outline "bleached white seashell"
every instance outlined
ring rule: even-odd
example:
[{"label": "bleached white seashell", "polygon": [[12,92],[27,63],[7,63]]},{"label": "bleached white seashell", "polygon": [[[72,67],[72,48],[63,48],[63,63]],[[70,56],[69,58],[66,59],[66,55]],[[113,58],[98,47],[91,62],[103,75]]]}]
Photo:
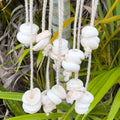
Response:
[{"label": "bleached white seashell", "polygon": [[[31,37],[31,35],[23,34],[22,32],[18,32],[17,35],[17,39],[18,41],[26,46],[29,46],[30,44],[30,42],[34,43],[35,41],[35,39],[36,35],[34,33]],[[33,41],[31,41],[31,40],[32,40]]]},{"label": "bleached white seashell", "polygon": [[67,93],[67,98],[69,98],[73,100],[73,101],[79,99],[83,94],[83,92],[74,90],[70,91]]},{"label": "bleached white seashell", "polygon": [[[31,105],[32,106],[32,105],[35,105],[39,103],[41,99],[41,93],[40,90],[38,88],[34,88],[32,91],[31,90],[28,90],[23,94],[23,96],[22,96],[22,100],[25,105]],[[31,96],[31,94],[33,95]],[[32,93],[31,92],[32,92]]]},{"label": "bleached white seashell", "polygon": [[72,79],[68,81],[66,85],[67,85],[67,90],[81,90],[82,87],[83,89],[83,82],[82,81],[78,79],[79,80]]},{"label": "bleached white seashell", "polygon": [[81,43],[84,48],[85,49],[89,49],[93,50],[98,48],[99,44],[100,41],[98,37],[95,37],[91,38],[88,39],[86,38],[81,39]]},{"label": "bleached white seashell", "polygon": [[97,42],[89,41],[89,48],[92,50],[94,50],[98,48],[99,44]]},{"label": "bleached white seashell", "polygon": [[89,104],[94,100],[94,96],[89,92],[88,91],[84,92],[83,96],[78,100],[81,104],[82,103],[87,104],[85,103]]},{"label": "bleached white seashell", "polygon": [[74,72],[78,72],[80,70],[80,66],[77,64],[70,62],[66,61],[62,61],[62,67],[67,71]]},{"label": "bleached white seashell", "polygon": [[68,61],[75,62],[73,63],[80,64],[81,62],[81,60],[85,58],[84,54],[81,50],[77,49],[73,50],[72,48],[71,51],[70,49],[66,55],[65,54],[65,59]]},{"label": "bleached white seashell", "polygon": [[89,48],[91,50],[89,47],[88,40],[89,39],[83,38],[81,40],[81,45],[82,45],[84,49]]},{"label": "bleached white seashell", "polygon": [[42,92],[42,96],[41,101],[43,105],[50,105],[54,103],[49,99],[49,97],[47,95],[47,90],[46,90]]},{"label": "bleached white seashell", "polygon": [[61,99],[65,99],[66,97],[66,92],[64,88],[60,85],[54,85],[51,90],[53,93]]},{"label": "bleached white seashell", "polygon": [[75,109],[76,113],[81,114],[86,114],[88,110],[88,108],[83,109],[79,108],[76,104],[75,106]]},{"label": "bleached white seashell", "polygon": [[[56,55],[60,54],[59,53],[59,49],[53,46],[52,48],[52,52]],[[64,49],[61,49],[60,53],[61,55],[65,55],[68,51],[68,48]]]},{"label": "bleached white seashell", "polygon": [[83,38],[84,36],[86,38],[90,37],[94,37],[98,36],[98,32],[96,28],[91,26],[86,26],[82,29],[81,33]]},{"label": "bleached white seashell", "polygon": [[56,109],[56,105],[54,104],[46,104],[48,105],[44,105],[43,108],[44,111],[48,116],[49,114],[52,110]]},{"label": "bleached white seashell", "polygon": [[[68,41],[64,39],[62,39],[62,42],[61,49],[67,49],[68,47]],[[53,46],[58,49],[59,49],[59,39],[55,39],[53,43]]]},{"label": "bleached white seashell", "polygon": [[91,103],[85,103],[87,104],[82,103],[78,100],[76,100],[75,105],[82,109],[89,108],[90,104]]},{"label": "bleached white seashell", "polygon": [[44,39],[43,39],[36,44],[33,48],[34,51],[38,51],[43,49],[50,43],[50,39],[46,38]]},{"label": "bleached white seashell", "polygon": [[[25,23],[21,25],[19,29],[21,33],[28,35],[30,35],[31,33],[31,27],[30,23]],[[37,33],[39,29],[39,27],[35,24],[33,24],[32,29],[33,27],[32,34],[36,34],[37,34]]]},{"label": "bleached white seashell", "polygon": [[39,101],[39,103],[35,105],[26,105],[24,102],[22,106],[25,112],[28,113],[33,114],[39,111],[41,107],[41,101]]},{"label": "bleached white seashell", "polygon": [[47,95],[47,90],[46,90],[42,92],[42,100],[41,101],[43,105],[43,109],[46,114],[49,115],[49,114],[52,110],[56,108],[56,105],[51,101]]},{"label": "bleached white seashell", "polygon": [[36,42],[40,42],[41,40],[48,39],[50,42],[51,36],[51,32],[47,30],[44,31],[40,33],[36,36]]},{"label": "bleached white seashell", "polygon": [[59,97],[54,94],[50,89],[47,93],[48,98],[55,104],[57,105],[61,103],[62,101]]}]

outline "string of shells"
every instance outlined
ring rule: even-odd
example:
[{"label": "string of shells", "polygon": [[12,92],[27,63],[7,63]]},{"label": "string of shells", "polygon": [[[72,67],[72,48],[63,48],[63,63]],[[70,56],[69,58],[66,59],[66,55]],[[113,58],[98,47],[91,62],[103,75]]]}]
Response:
[{"label": "string of shells", "polygon": [[[61,59],[62,65],[62,66],[64,69],[63,76],[64,74],[65,78],[64,80],[67,81],[66,86],[66,90],[61,86],[60,85],[56,85],[52,87],[49,91],[46,90],[41,93],[39,89],[38,88],[34,88],[33,93],[34,93],[34,97],[32,98],[30,98],[30,90],[26,91],[23,96],[23,107],[24,111],[31,114],[35,113],[39,111],[41,107],[41,104],[43,104],[43,109],[46,114],[49,115],[49,114],[52,110],[56,109],[56,105],[60,104],[62,101],[62,100],[66,99],[67,102],[71,104],[73,104],[75,100],[75,111],[79,114],[83,114],[87,113],[89,107],[94,98],[92,94],[86,90],[83,84],[82,80],[78,79],[70,79],[71,76],[73,72],[75,73],[80,71],[80,65],[82,61],[88,53],[89,52],[92,50],[97,49],[99,42],[98,33],[96,29],[90,26],[86,26],[86,27],[82,29],[82,36],[81,43],[84,48],[85,52],[84,54],[81,50],[75,49],[70,49],[69,51],[68,45],[68,41],[64,39],[62,39]],[[34,52],[35,51],[38,51],[43,49],[43,50],[50,45],[49,49],[49,55],[47,52],[47,56],[49,56],[54,62],[54,69],[56,69],[57,59],[58,54],[59,40],[57,39],[53,42],[53,46],[52,44],[50,44],[51,34],[48,30],[45,31],[37,35],[38,28],[36,25],[34,29],[35,33],[34,42],[38,43],[33,47]],[[24,34],[29,36],[29,25],[24,24],[20,26],[20,31],[20,32],[17,33],[19,34],[21,32],[21,29],[25,29],[23,30],[28,31],[27,33],[23,31],[22,32],[23,36],[21,37],[24,37]],[[28,36],[29,43],[20,42],[26,46],[30,46],[29,45],[30,40]],[[20,41],[19,36],[19,35],[17,35],[18,41]]]},{"label": "string of shells", "polygon": [[[68,40],[62,39],[61,43],[60,61],[64,70],[63,72],[65,83],[66,81],[66,91],[62,86],[57,84],[53,86],[52,87],[52,88],[48,90],[44,90],[41,94],[41,92],[39,88],[34,88],[31,90],[27,90],[24,94],[22,98],[23,104],[23,108],[26,113],[28,113],[32,114],[37,112],[41,109],[41,105],[43,105],[43,109],[46,114],[49,115],[49,113],[53,111],[52,110],[56,109],[56,105],[60,104],[62,101],[66,99],[66,102],[72,104],[75,102],[75,111],[79,114],[86,114],[88,110],[90,105],[92,102],[94,98],[92,94],[86,90],[82,81],[82,80],[74,78],[71,79],[72,73],[79,73],[80,69],[80,65],[85,58],[86,57],[90,54],[92,50],[97,49],[100,41],[98,36],[98,32],[96,28],[91,26],[86,26],[82,29],[81,34],[81,44],[83,47],[85,52],[84,52],[79,49],[69,49],[68,46]],[[43,50],[43,55],[46,56],[50,57],[54,62],[53,67],[56,72],[58,62],[59,50],[59,40],[58,38],[54,40],[53,44],[51,44],[50,39],[51,41],[52,34],[49,30],[45,30],[40,33],[38,33],[39,27],[35,24],[31,25],[33,26],[32,34],[31,36],[30,23],[28,23],[30,22],[22,24],[19,28],[19,32],[17,34],[17,40],[25,46],[28,47],[30,46],[30,42],[35,43],[36,43],[33,47],[32,51],[38,51]],[[32,93],[32,98],[31,96]]]}]

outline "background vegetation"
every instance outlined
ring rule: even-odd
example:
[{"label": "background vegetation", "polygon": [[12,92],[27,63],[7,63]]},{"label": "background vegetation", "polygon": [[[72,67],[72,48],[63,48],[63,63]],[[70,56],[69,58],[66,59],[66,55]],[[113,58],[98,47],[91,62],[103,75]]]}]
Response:
[{"label": "background vegetation", "polygon": [[[88,113],[85,115],[79,115],[75,113],[74,109],[74,105],[67,104],[65,101],[57,106],[57,110],[53,111],[50,116],[46,116],[41,109],[39,113],[32,115],[25,114],[22,108],[21,103],[22,94],[25,90],[29,89],[29,76],[30,78],[29,70],[30,72],[29,63],[29,49],[23,46],[17,42],[16,38],[16,34],[18,31],[19,25],[24,22],[24,5],[23,7],[24,2],[21,0],[5,0],[2,2],[0,2],[0,63],[0,118],[10,120],[22,120],[20,119],[29,120],[41,120],[49,119],[54,120],[58,118],[58,116],[60,120],[107,120],[120,120],[120,87],[119,89],[120,83],[120,0],[100,0],[98,6],[98,11],[96,17],[95,26],[99,29],[100,44],[98,49],[93,52],[91,74],[88,90],[93,94],[95,98],[89,109]],[[42,92],[45,88],[45,73],[46,57],[40,69],[40,63],[42,59],[42,51],[38,52],[34,52],[34,78],[35,86],[39,87]],[[75,0],[71,0],[69,4],[70,4],[70,8],[71,16],[69,19],[65,19],[64,28],[69,25],[69,28],[71,32],[70,46],[72,46],[72,41],[71,41],[73,37],[72,32],[75,10]],[[42,0],[35,0],[34,9],[34,18],[36,24],[41,28],[41,24]],[[91,10],[90,5],[90,0],[85,1],[83,18],[82,20],[83,26],[89,23],[90,19],[89,18]],[[82,62],[79,78],[85,82],[87,66],[87,59]],[[51,59],[50,74],[51,86],[55,84],[54,77],[55,75],[52,66],[52,61]],[[57,37],[57,33],[54,33],[53,37],[51,41],[53,41]],[[63,78],[61,75],[61,84],[63,84]],[[72,28],[70,29],[70,23]],[[46,20],[47,24],[47,22],[47,15]]]}]

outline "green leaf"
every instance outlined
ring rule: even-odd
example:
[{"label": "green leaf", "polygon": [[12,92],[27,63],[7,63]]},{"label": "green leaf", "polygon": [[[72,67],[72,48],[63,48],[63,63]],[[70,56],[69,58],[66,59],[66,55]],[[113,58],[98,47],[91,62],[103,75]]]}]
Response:
[{"label": "green leaf", "polygon": [[101,120],[101,119],[95,116],[89,115],[89,119],[90,118],[93,120]]},{"label": "green leaf", "polygon": [[6,99],[9,100],[7,99],[12,100],[22,101],[22,97],[23,93],[9,92],[4,92],[0,91],[0,99]]},{"label": "green leaf", "polygon": [[103,23],[101,24],[107,24],[111,22],[120,20],[120,16],[113,16],[113,17],[102,20],[96,23],[96,25],[99,24]]},{"label": "green leaf", "polygon": [[120,107],[120,89],[119,89],[116,95],[110,110],[110,112],[108,116],[107,120],[113,120],[118,111]]},{"label": "green leaf", "polygon": [[16,72],[18,71],[24,58],[30,51],[30,49],[25,49],[27,50],[24,50],[22,54],[17,61],[16,64],[18,63],[17,71]]},{"label": "green leaf", "polygon": [[40,51],[37,58],[37,67],[38,67],[43,57],[42,51]]},{"label": "green leaf", "polygon": [[60,117],[64,114],[60,113],[50,113],[48,117],[45,113],[38,113],[36,114],[32,114],[24,115],[20,116],[7,119],[5,120],[42,120],[55,119]]},{"label": "green leaf", "polygon": [[[15,50],[16,50],[22,47],[22,44],[17,44],[19,45],[15,46]],[[8,53],[7,55],[11,54],[14,50],[12,48]]]},{"label": "green leaf", "polygon": [[11,112],[16,116],[22,115],[26,114],[23,110],[21,103],[17,101],[9,100],[4,100],[4,101],[7,105]]},{"label": "green leaf", "polygon": [[[88,111],[86,115],[85,114],[82,120],[84,120],[84,119],[87,115],[96,105],[103,97],[114,84],[120,76],[119,71],[120,71],[120,67],[118,67],[114,69],[105,73],[103,77],[104,81],[103,82],[102,78],[97,80],[102,82],[95,83],[97,84],[95,85],[99,87],[99,91],[97,88],[97,90],[94,88],[92,89],[95,89],[90,91],[94,96],[94,100],[90,106]],[[112,70],[112,74],[111,72]],[[95,92],[97,91],[97,93]]]},{"label": "green leaf", "polygon": [[[11,100],[7,99],[9,100],[5,99],[4,101],[12,113],[17,116],[19,115],[23,115],[26,114],[23,110],[21,103],[17,101]],[[0,85],[0,90],[3,91],[7,91],[7,89],[3,88],[1,84]],[[0,93],[1,93],[1,92],[0,91]],[[17,107],[16,108],[16,106],[17,106]]]}]

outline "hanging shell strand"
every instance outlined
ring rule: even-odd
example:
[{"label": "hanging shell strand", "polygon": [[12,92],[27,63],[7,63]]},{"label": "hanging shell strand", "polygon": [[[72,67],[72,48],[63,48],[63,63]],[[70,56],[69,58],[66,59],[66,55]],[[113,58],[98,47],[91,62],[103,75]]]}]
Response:
[{"label": "hanging shell strand", "polygon": [[[34,24],[33,23],[33,16],[32,12],[33,8],[33,0],[30,0],[30,23],[26,23],[21,25],[20,30],[20,31],[22,35],[20,35],[21,38],[23,34],[25,36],[26,36],[26,39],[25,40],[29,40],[28,41],[29,44],[23,44],[26,45],[30,45],[30,56],[31,68],[30,83],[30,90],[28,90],[23,94],[22,99],[23,105],[22,105],[25,112],[28,113],[32,114],[38,112],[40,110],[41,106],[41,90],[40,92],[39,88],[33,88],[33,60],[32,45],[34,40],[36,36],[35,36],[38,30],[38,27]],[[17,34],[19,37],[19,33]],[[28,37],[30,39],[27,39]],[[22,33],[23,31],[24,33]],[[24,40],[24,39],[21,39],[23,40]],[[25,33],[25,35],[24,34]]]}]

